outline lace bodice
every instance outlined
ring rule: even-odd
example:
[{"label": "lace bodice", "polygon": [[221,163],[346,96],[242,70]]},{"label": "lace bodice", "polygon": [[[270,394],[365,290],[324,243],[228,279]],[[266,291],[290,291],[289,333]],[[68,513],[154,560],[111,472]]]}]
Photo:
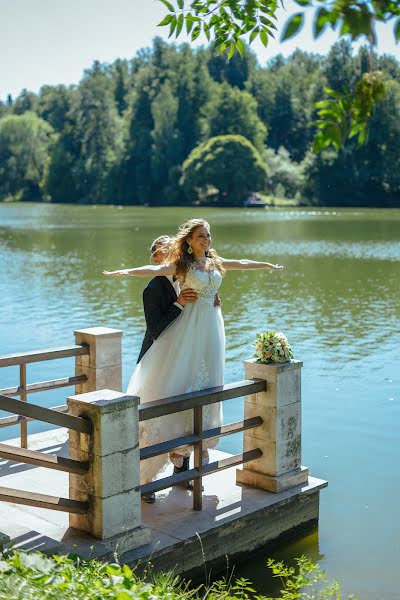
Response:
[{"label": "lace bodice", "polygon": [[183,289],[192,288],[197,292],[200,298],[213,305],[215,296],[222,281],[222,277],[219,271],[216,269],[209,271],[205,271],[197,269],[190,269],[186,275],[185,282],[180,286],[183,291]]}]

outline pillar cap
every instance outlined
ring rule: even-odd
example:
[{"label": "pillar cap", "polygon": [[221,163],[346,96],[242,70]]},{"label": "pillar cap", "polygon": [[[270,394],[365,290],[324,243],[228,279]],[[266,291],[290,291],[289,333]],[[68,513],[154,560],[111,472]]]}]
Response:
[{"label": "pillar cap", "polygon": [[244,361],[244,365],[254,365],[260,368],[264,368],[267,370],[271,370],[277,372],[283,372],[303,367],[303,362],[299,360],[294,359],[281,363],[270,363],[266,364],[266,363],[257,362],[257,360],[253,358],[254,359],[248,359]]},{"label": "pillar cap", "polygon": [[123,332],[119,330],[106,327],[91,327],[93,328],[79,329],[74,331],[74,335],[80,334],[89,337],[97,338],[100,337],[104,338],[105,337],[121,337]]},{"label": "pillar cap", "polygon": [[118,405],[128,408],[130,406],[137,406],[139,403],[139,397],[128,395],[124,393],[106,389],[74,395],[67,398],[67,404],[81,405],[82,409],[86,407],[92,407],[104,413],[108,412],[112,412],[119,409]]}]

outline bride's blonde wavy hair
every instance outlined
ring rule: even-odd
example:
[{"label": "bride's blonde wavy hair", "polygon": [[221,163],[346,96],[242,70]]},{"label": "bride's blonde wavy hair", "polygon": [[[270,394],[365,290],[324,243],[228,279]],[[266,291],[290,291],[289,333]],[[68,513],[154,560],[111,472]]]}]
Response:
[{"label": "bride's blonde wavy hair", "polygon": [[[174,264],[176,268],[176,275],[180,281],[184,281],[188,271],[195,263],[195,259],[194,255],[188,253],[189,243],[196,229],[203,226],[210,231],[210,225],[205,219],[189,219],[180,226],[176,234],[165,249],[166,255],[165,262],[169,264]],[[210,248],[206,254],[207,258],[210,259],[210,269],[218,269],[222,276],[225,272],[222,260],[214,249]]]}]

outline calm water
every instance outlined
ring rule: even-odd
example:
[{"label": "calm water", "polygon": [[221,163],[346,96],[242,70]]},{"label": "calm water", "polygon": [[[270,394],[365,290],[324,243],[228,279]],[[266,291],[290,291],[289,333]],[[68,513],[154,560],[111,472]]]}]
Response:
[{"label": "calm water", "polygon": [[[125,385],[137,358],[144,329],[140,294],[145,280],[103,278],[101,270],[147,264],[149,243],[158,235],[173,232],[186,217],[203,216],[212,224],[213,244],[223,257],[270,260],[286,265],[282,273],[257,272],[228,272],[221,289],[227,336],[226,382],[243,378],[242,361],[252,356],[252,343],[256,333],[271,327],[284,331],[294,347],[296,358],[303,360],[303,462],[314,476],[329,479],[329,487],[321,493],[320,530],[280,549],[274,556],[288,560],[303,553],[319,561],[330,577],[340,579],[346,592],[354,591],[363,600],[392,600],[400,598],[400,521],[399,516],[400,478],[400,369],[399,288],[400,264],[400,210],[283,210],[265,211],[210,209],[166,209],[0,204],[0,285],[2,304],[0,315],[1,354],[72,344],[74,329],[102,325],[122,329]],[[28,367],[28,382],[73,374],[71,359]],[[258,589],[266,594],[270,587],[265,567],[265,556],[245,567],[245,574],[256,581]],[[30,397],[49,406],[64,402],[65,390]],[[225,404],[226,422],[241,418],[242,402],[238,400]],[[0,387],[17,384],[17,369],[2,369]],[[221,450],[239,452],[241,440],[231,438],[221,442]],[[0,430],[1,439],[17,436],[16,428]],[[32,422],[29,432],[39,431],[41,426]]]}]

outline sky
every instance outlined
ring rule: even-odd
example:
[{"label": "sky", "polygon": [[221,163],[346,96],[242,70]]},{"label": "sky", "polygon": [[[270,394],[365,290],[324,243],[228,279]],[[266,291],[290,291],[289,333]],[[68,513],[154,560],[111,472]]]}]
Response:
[{"label": "sky", "polygon": [[[36,93],[42,85],[71,84],[79,82],[85,69],[91,66],[94,60],[109,63],[118,58],[132,58],[140,48],[151,46],[153,38],[157,35],[167,39],[168,29],[156,26],[167,12],[160,0],[0,0],[0,99],[4,100],[9,93],[15,98],[24,87]],[[307,51],[326,54],[333,43],[337,42],[337,35],[331,31],[326,32],[318,41],[313,40],[311,32],[311,15],[301,33],[287,42],[279,43],[279,36],[265,49],[258,40],[252,44],[261,65],[280,52],[287,57],[297,48]],[[382,25],[377,28],[379,42],[377,50],[381,54],[386,53],[396,56],[400,61],[400,45],[395,44],[391,25]],[[278,22],[282,25],[290,14],[300,9],[292,0],[285,0],[285,9],[280,9]],[[195,45],[205,44],[207,40],[199,38]],[[178,41],[187,41],[184,35]]]}]

